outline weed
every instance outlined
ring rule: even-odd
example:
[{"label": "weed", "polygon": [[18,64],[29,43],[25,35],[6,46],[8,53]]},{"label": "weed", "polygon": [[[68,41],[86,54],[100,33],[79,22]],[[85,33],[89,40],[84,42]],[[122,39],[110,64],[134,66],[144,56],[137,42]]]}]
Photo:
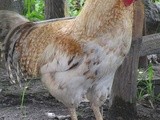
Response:
[{"label": "weed", "polygon": [[[34,21],[44,20],[44,7],[45,5],[44,0],[24,0],[24,5],[25,7],[24,14],[29,20]],[[67,0],[69,7],[68,5],[69,9],[68,7],[68,12],[70,16],[77,16],[80,12],[82,8],[82,7],[84,4],[85,0]]]},{"label": "weed", "polygon": [[77,16],[80,12],[84,4],[85,0],[68,0],[69,8],[69,12],[70,16]]},{"label": "weed", "polygon": [[153,104],[156,100],[160,99],[160,95],[154,95],[154,90],[153,81],[154,73],[152,64],[150,62],[148,69],[146,71],[140,70],[139,69],[138,82],[138,86],[137,97],[138,101],[147,100],[148,100],[148,101],[151,105],[153,108]]},{"label": "weed", "polygon": [[30,82],[31,81],[27,82],[24,86],[21,97],[21,103],[20,108],[23,116],[25,117],[26,116],[26,112],[24,104],[25,96],[27,89],[30,83]]},{"label": "weed", "polygon": [[24,13],[24,14],[29,20],[33,21],[44,20],[44,0],[25,0],[24,3],[25,8]]}]

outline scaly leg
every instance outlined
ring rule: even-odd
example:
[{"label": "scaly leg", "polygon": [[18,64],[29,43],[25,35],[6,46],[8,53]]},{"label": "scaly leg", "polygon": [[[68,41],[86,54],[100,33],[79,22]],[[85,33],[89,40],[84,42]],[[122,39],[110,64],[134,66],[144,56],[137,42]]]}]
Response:
[{"label": "scaly leg", "polygon": [[100,108],[96,106],[92,105],[91,107],[94,113],[96,120],[103,120],[103,117],[100,111]]},{"label": "scaly leg", "polygon": [[71,116],[71,120],[79,120],[77,118],[76,109],[74,108],[69,108],[69,109]]}]

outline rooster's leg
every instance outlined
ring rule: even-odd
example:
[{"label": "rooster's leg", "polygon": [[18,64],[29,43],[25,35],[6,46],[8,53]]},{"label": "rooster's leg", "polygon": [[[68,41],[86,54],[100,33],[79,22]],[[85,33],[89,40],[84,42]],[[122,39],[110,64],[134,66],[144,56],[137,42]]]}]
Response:
[{"label": "rooster's leg", "polygon": [[69,108],[69,109],[71,116],[71,120],[79,120],[77,118],[76,109],[74,108]]},{"label": "rooster's leg", "polygon": [[95,116],[96,120],[103,120],[103,117],[100,111],[100,108],[97,106],[93,105],[91,106]]}]

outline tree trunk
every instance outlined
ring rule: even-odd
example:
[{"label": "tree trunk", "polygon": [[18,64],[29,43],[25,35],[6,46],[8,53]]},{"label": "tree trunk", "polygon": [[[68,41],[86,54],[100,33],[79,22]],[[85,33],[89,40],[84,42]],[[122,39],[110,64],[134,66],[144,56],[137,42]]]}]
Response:
[{"label": "tree trunk", "polygon": [[60,18],[65,16],[65,9],[66,1],[64,0],[45,0],[45,18],[48,19],[56,18]]},{"label": "tree trunk", "polygon": [[9,10],[17,12],[21,14],[23,13],[23,0],[1,0],[0,2],[1,2],[0,6],[0,10]]},{"label": "tree trunk", "polygon": [[109,111],[109,120],[134,120],[136,116],[136,90],[137,86],[136,82],[137,78],[137,72],[139,57],[139,53],[142,40],[142,34],[144,14],[144,9],[143,5],[141,1],[137,1],[134,5],[135,9],[134,14],[133,32],[132,43],[130,51],[123,63],[119,68],[116,73],[113,85],[112,92],[112,104]]}]

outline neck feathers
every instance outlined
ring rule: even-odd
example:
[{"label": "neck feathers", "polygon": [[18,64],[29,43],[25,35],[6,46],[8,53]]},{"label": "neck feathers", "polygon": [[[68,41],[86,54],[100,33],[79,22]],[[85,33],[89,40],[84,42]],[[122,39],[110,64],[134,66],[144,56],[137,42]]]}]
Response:
[{"label": "neck feathers", "polygon": [[115,26],[113,25],[117,23],[116,22],[122,19],[124,15],[125,14],[130,13],[128,12],[126,13],[125,11],[131,11],[132,5],[130,7],[126,7],[124,3],[124,0],[87,0],[84,7],[81,12],[79,16],[77,16],[76,21],[75,19],[76,23],[75,25],[77,26],[76,29],[78,28],[79,29],[82,31],[84,31],[87,36],[92,37],[93,37],[98,33],[101,31],[106,32],[105,30],[110,29],[110,27]]}]

